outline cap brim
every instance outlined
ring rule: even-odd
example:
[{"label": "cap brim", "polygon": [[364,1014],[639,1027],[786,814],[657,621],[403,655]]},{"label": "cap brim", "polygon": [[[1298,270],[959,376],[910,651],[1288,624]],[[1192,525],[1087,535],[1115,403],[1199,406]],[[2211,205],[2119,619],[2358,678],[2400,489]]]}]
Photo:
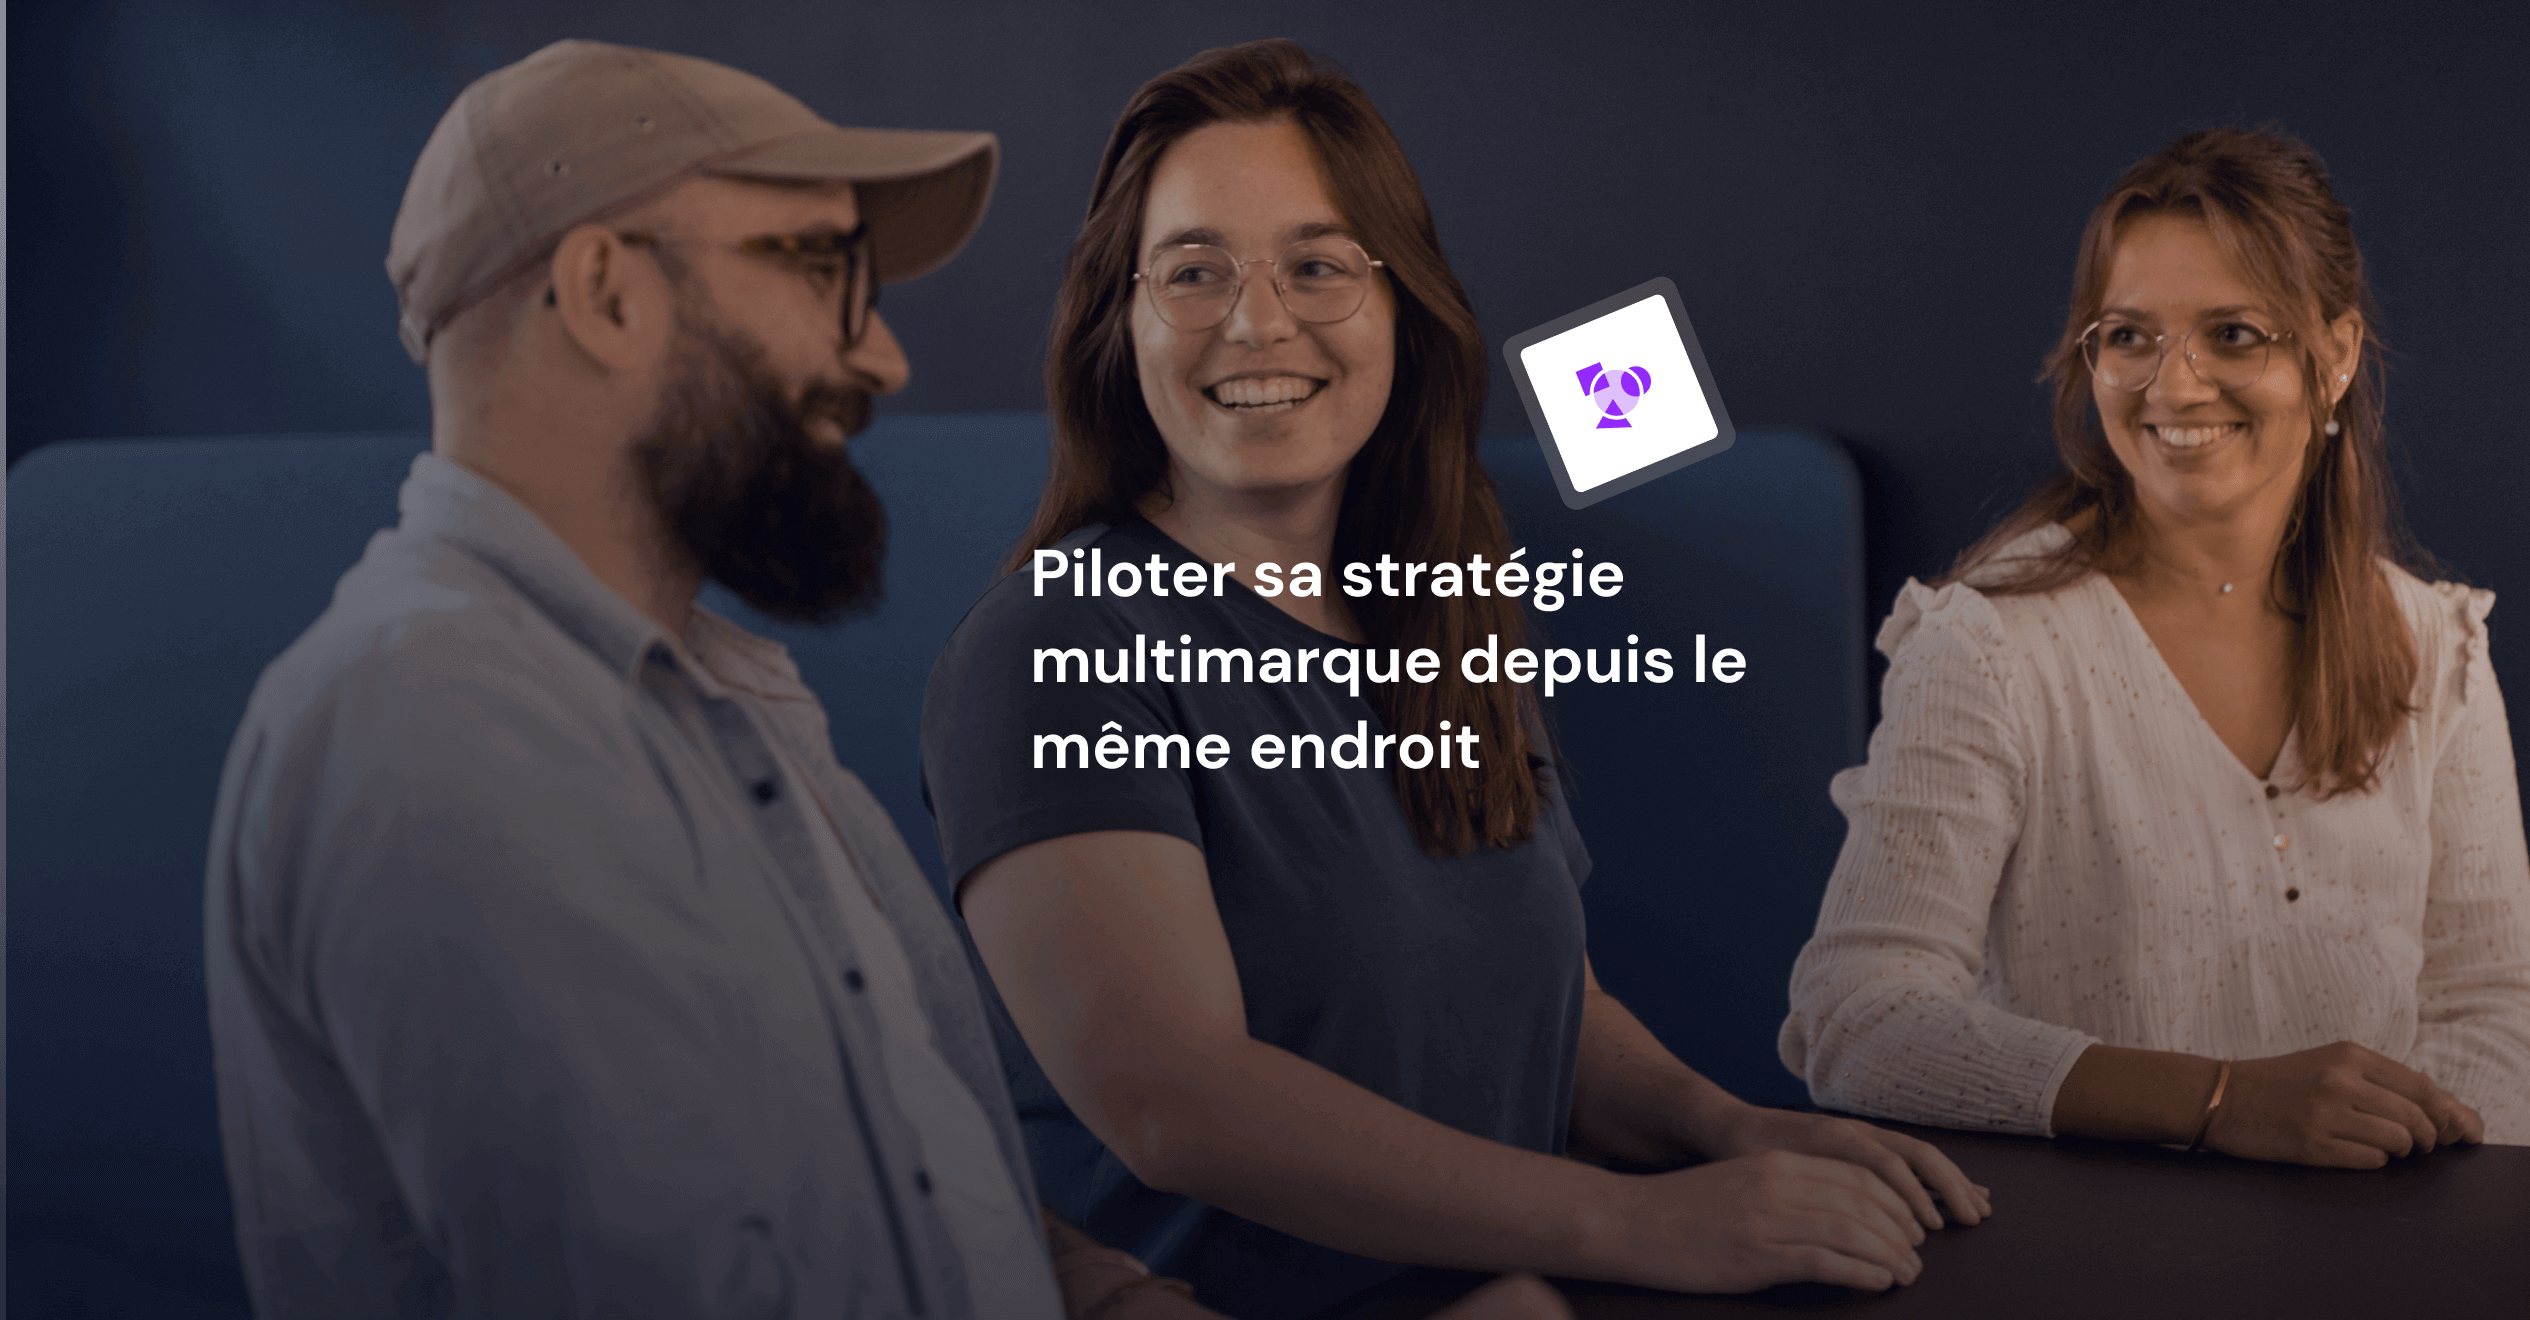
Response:
[{"label": "cap brim", "polygon": [[711,174],[746,177],[850,181],[855,184],[856,203],[871,231],[880,282],[893,283],[914,279],[941,267],[961,249],[982,221],[997,174],[999,144],[993,133],[855,128],[823,125],[774,139],[710,161],[705,168]]}]

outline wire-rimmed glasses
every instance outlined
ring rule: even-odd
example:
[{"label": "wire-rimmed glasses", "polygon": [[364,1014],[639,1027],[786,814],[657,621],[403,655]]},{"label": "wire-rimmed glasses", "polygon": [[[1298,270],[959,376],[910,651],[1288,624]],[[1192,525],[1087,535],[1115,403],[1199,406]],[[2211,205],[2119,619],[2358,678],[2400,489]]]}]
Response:
[{"label": "wire-rimmed glasses", "polygon": [[1239,261],[1223,248],[1205,244],[1177,244],[1160,249],[1134,279],[1149,288],[1154,309],[1165,323],[1182,330],[1204,330],[1223,324],[1241,295],[1248,265],[1267,264],[1276,295],[1296,321],[1314,324],[1341,322],[1357,312],[1367,296],[1373,269],[1384,266],[1347,238],[1329,235],[1295,242],[1270,262],[1263,259]]},{"label": "wire-rimmed glasses", "polygon": [[[2262,376],[2277,341],[2291,338],[2291,331],[2271,331],[2240,313],[2211,316],[2177,338],[2176,344],[2198,378],[2216,389],[2235,392],[2255,384]],[[2112,389],[2133,393],[2149,387],[2157,378],[2173,338],[2147,323],[2113,315],[2095,322],[2082,333],[2081,346],[2084,360],[2098,381]]]}]

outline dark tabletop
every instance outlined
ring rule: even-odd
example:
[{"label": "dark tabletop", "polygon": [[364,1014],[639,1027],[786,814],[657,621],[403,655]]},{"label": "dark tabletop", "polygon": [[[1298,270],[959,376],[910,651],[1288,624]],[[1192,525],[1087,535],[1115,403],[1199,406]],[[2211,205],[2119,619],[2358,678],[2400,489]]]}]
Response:
[{"label": "dark tabletop", "polygon": [[[1916,1283],[1877,1295],[1807,1284],[1736,1297],[1683,1296],[1581,1283],[1561,1284],[1579,1317],[1736,1316],[1821,1311],[1872,1317],[2044,1317],[2162,1320],[2377,1316],[2520,1320],[2530,1317],[2530,1146],[2456,1146],[2366,1172],[2264,1164],[2127,1143],[1983,1135],[1886,1124],[1933,1142],[1994,1195],[1995,1215],[1982,1225],[1933,1232],[1919,1250],[1925,1266]],[[1473,1277],[1421,1271],[1354,1316],[1374,1320],[1423,1316]]]}]

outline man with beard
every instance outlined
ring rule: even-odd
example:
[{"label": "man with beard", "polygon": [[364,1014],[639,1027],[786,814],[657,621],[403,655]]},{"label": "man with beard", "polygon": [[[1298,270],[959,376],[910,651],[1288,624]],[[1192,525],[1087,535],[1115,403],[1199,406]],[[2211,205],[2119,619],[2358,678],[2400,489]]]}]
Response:
[{"label": "man with beard", "polygon": [[207,963],[223,1134],[246,1276],[260,1316],[883,1315],[1055,1317],[1062,1312],[1023,1150],[961,940],[873,798],[833,760],[821,710],[780,648],[695,604],[707,577],[772,615],[822,620],[875,597],[885,524],[845,445],[909,368],[874,304],[878,285],[942,265],[981,221],[998,159],[990,135],[836,128],[760,79],[688,57],[566,41],[483,78],[459,96],[421,152],[389,242],[405,345],[428,370],[434,437],[400,493],[401,518],[341,581],[331,607],[262,677],[232,748],[214,824],[206,904]]}]

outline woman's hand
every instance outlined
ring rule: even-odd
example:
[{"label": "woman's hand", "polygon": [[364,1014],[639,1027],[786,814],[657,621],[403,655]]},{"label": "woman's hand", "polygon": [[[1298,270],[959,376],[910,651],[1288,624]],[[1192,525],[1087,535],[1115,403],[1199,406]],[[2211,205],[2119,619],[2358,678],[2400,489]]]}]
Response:
[{"label": "woman's hand", "polygon": [[2236,1062],[2205,1140],[2207,1147],[2244,1158],[2346,1168],[2380,1168],[2391,1158],[2432,1151],[2437,1145],[2482,1140],[2483,1122],[2477,1113],[2422,1074],[2361,1045],[2342,1041],[2297,1053]]},{"label": "woman's hand", "polygon": [[1904,1200],[1882,1177],[1854,1162],[1775,1149],[1663,1174],[1628,1179],[1613,1208],[1619,1240],[1612,1278],[1686,1292],[1746,1292],[1782,1283],[1812,1281],[1876,1290],[1915,1280],[1922,1266],[1914,1248],[1926,1235]]},{"label": "woman's hand", "polygon": [[1855,1120],[1742,1104],[1708,1122],[1697,1143],[1718,1160],[1774,1149],[1844,1161],[1870,1171],[1903,1199],[1916,1221],[1927,1229],[1939,1229],[1944,1221],[1932,1198],[1937,1193],[1959,1224],[1974,1225],[1992,1213],[1990,1190],[1971,1182],[1950,1159],[1926,1142]]},{"label": "woman's hand", "polygon": [[1841,1160],[1872,1172],[1898,1197],[1924,1229],[1939,1229],[1944,1221],[1932,1198],[1937,1193],[1960,1224],[1975,1224],[1991,1213],[1990,1192],[1971,1183],[1948,1158],[1930,1144],[1857,1121],[1753,1106],[1735,1098],[1679,1061],[1626,1009],[1600,986],[1585,956],[1583,1032],[1576,1068],[1571,1147],[1576,1151],[1642,1165],[1668,1168],[1698,1157],[1717,1160],[1775,1150]]}]

